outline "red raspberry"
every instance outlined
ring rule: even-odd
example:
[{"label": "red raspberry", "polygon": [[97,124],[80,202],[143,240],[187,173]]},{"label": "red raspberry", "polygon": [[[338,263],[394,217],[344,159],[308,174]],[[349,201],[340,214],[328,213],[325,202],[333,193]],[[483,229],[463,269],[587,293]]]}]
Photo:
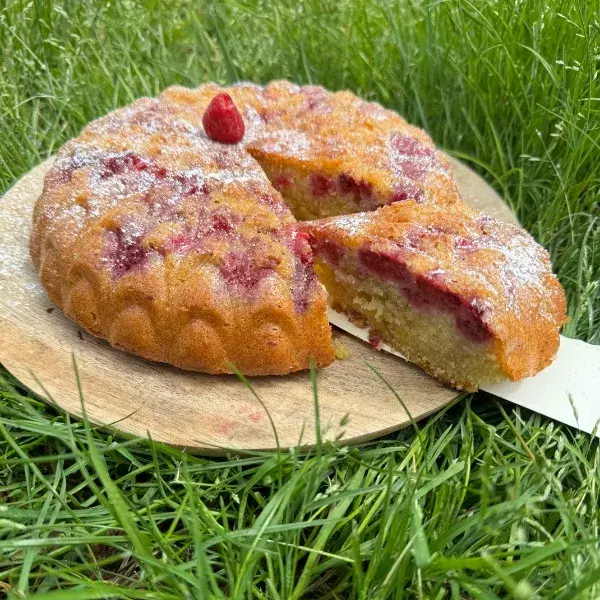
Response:
[{"label": "red raspberry", "polygon": [[376,350],[380,350],[382,346],[382,342],[380,338],[376,335],[371,332],[369,332],[369,336],[368,341],[371,346]]},{"label": "red raspberry", "polygon": [[305,265],[313,263],[313,256],[311,247],[309,242],[310,238],[309,234],[305,232],[301,231],[297,231],[294,240],[294,251],[300,259],[301,263]]},{"label": "red raspberry", "polygon": [[207,107],[202,120],[205,131],[210,138],[216,141],[224,143],[232,144],[240,142],[244,136],[245,130],[243,119],[228,93],[220,93],[215,96]]},{"label": "red raspberry", "polygon": [[335,190],[335,181],[330,177],[326,175],[319,173],[313,173],[310,177],[310,185],[311,193],[315,196],[322,196],[332,194]]}]

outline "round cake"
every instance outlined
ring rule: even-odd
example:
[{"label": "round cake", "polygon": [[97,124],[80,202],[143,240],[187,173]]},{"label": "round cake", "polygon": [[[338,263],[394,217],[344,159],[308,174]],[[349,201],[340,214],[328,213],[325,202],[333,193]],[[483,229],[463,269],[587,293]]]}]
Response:
[{"label": "round cake", "polygon": [[[30,248],[32,260],[51,299],[86,330],[129,352],[183,368],[213,373],[231,373],[236,368],[248,375],[283,374],[308,368],[312,359],[320,367],[335,359],[326,312],[327,294],[314,272],[312,244],[317,240],[316,232],[330,229],[303,229],[297,222],[374,211],[387,205],[434,206],[450,220],[464,209],[447,160],[424,132],[410,125],[397,114],[346,92],[331,93],[320,87],[273,82],[263,87],[243,82],[226,89],[211,83],[192,90],[180,87],[169,88],[156,99],[141,99],[92,123],[59,151],[35,208]],[[521,249],[519,265],[539,265],[527,272],[548,289],[557,289],[545,252],[532,241]],[[552,327],[544,329],[544,356],[553,356],[558,346],[558,328],[564,320],[564,294],[562,312],[557,308]],[[520,358],[539,370],[549,361],[533,359],[538,346]],[[512,278],[501,283],[508,292],[496,301],[510,303]],[[532,321],[513,311],[520,325],[535,329],[535,314]],[[533,374],[530,368],[501,372],[502,376]],[[320,235],[317,255],[327,245]],[[456,385],[460,380],[444,377]],[[477,377],[468,386],[477,387]]]}]

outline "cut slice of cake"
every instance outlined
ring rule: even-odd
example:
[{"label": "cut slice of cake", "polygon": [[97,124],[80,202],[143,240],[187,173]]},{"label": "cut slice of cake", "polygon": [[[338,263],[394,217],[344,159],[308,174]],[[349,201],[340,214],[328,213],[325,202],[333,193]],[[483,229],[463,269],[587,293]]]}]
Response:
[{"label": "cut slice of cake", "polygon": [[329,218],[303,225],[303,230],[313,249],[317,274],[327,289],[332,307],[345,313],[358,325],[369,328],[373,346],[386,343],[439,379],[459,389],[474,390],[482,385],[507,378],[515,380],[535,374],[550,364],[559,348],[559,327],[566,321],[564,291],[552,273],[548,253],[525,231],[458,204],[449,207],[408,201],[381,208],[373,212]]}]

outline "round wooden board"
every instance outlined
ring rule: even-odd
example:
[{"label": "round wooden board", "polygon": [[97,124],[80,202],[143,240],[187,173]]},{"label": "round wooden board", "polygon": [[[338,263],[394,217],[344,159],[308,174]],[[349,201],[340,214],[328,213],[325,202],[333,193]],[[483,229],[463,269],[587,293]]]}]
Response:
[{"label": "round wooden board", "polygon": [[[188,372],[144,360],[114,349],[105,342],[83,332],[50,302],[40,284],[29,260],[28,245],[32,208],[42,189],[44,176],[52,163],[50,159],[32,170],[13,186],[0,201],[0,361],[11,373],[32,390],[75,416],[81,416],[82,412],[73,364],[75,358],[80,375],[88,419],[97,424],[112,424],[123,432],[143,436],[202,454],[222,455],[232,451],[273,449],[277,446],[273,429],[263,406],[235,376],[213,376]],[[321,428],[324,439],[341,438],[345,443],[360,442],[397,430],[409,422],[408,416],[386,386],[370,370],[366,362],[377,368],[403,400],[414,419],[425,417],[450,402],[457,394],[413,366],[394,356],[373,350],[370,346],[340,331],[333,334],[351,351],[348,359],[338,361],[318,373],[318,393]],[[281,448],[315,444],[314,407],[309,373],[303,372],[281,377],[258,377],[252,379],[252,385],[272,417]],[[515,218],[499,196],[477,175],[457,161],[451,160],[455,175],[467,203],[501,219],[515,222]]]}]

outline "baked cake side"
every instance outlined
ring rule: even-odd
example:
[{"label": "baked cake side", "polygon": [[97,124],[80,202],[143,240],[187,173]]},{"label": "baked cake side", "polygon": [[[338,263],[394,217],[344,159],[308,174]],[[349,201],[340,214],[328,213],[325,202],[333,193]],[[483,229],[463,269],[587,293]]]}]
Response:
[{"label": "baked cake side", "polygon": [[374,212],[333,218],[305,224],[303,228],[314,250],[317,272],[328,291],[331,305],[347,314],[357,325],[369,327],[373,346],[385,342],[439,379],[459,389],[475,390],[482,385],[507,378],[515,380],[535,374],[550,364],[556,354],[559,343],[558,329],[566,320],[564,291],[552,273],[548,254],[527,232],[462,206],[455,206],[451,212],[439,206],[405,202],[382,208]]}]

